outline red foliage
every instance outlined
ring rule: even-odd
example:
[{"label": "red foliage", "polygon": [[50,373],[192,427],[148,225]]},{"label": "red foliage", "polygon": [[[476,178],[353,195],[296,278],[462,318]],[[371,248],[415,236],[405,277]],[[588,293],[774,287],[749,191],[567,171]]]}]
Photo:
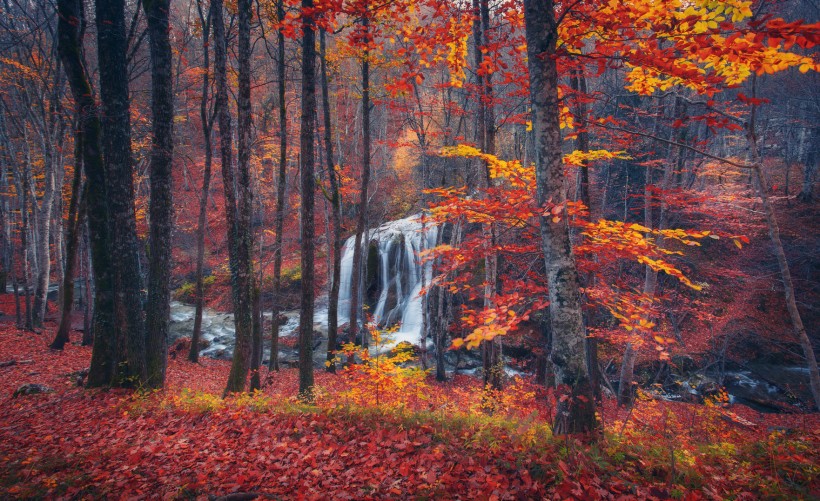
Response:
[{"label": "red foliage", "polygon": [[[820,440],[817,415],[765,416],[739,406],[727,409],[642,400],[631,413],[605,401],[602,415],[607,433],[595,452],[574,439],[550,440],[545,431],[551,400],[548,393],[528,383],[514,382],[494,407],[498,419],[479,411],[472,419],[463,413],[484,398],[476,379],[460,375],[447,384],[430,383],[431,399],[419,400],[412,412],[396,413],[384,407],[350,408],[336,399],[349,380],[343,375],[316,374],[321,397],[317,407],[305,407],[290,403],[298,388],[296,370],[271,374],[263,395],[224,401],[208,393],[220,393],[230,364],[205,358],[198,365],[179,359],[169,361],[167,390],[157,394],[78,389],[72,372],[87,367],[91,349],[68,344],[64,352],[49,351],[47,345],[51,327],[39,335],[0,326],[0,360],[33,361],[0,369],[0,493],[1,497],[93,498],[116,497],[178,497],[247,492],[304,499],[372,499],[414,497],[485,499],[668,497],[677,492],[688,500],[732,496],[748,498],[772,494],[820,494],[816,470]],[[12,398],[13,389],[23,383],[42,383],[54,389],[54,393]],[[668,448],[680,456],[675,481],[669,486]]]}]

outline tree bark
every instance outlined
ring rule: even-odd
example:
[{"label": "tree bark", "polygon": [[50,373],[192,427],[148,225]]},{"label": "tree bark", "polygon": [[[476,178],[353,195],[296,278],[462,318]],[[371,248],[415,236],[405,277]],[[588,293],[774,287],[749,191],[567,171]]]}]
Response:
[{"label": "tree bark", "polygon": [[119,340],[117,369],[119,373],[114,384],[129,386],[146,382],[147,378],[145,327],[142,303],[142,279],[140,271],[134,202],[133,169],[131,154],[129,84],[126,60],[127,43],[124,14],[124,0],[111,0],[96,3],[96,20],[98,35],[98,55],[100,78],[102,140],[108,192],[109,220],[111,238],[115,289],[114,309]]},{"label": "tree bark", "polygon": [[[277,64],[280,138],[279,161],[279,167],[277,185],[277,195],[275,219],[275,235],[273,273],[273,300],[271,334],[271,353],[269,363],[269,369],[279,371],[278,349],[280,324],[278,319],[281,308],[281,275],[285,201],[287,182],[287,159],[288,149],[287,110],[285,76],[285,37],[281,26],[277,31]],[[277,0],[277,19],[284,19],[285,14],[283,0]]]},{"label": "tree bark", "polygon": [[250,253],[252,247],[250,221],[252,202],[249,171],[251,110],[250,99],[250,24],[252,13],[250,0],[240,0],[237,5],[239,18],[238,25],[238,83],[237,106],[238,111],[237,144],[238,161],[236,175],[231,163],[230,120],[228,105],[226,71],[226,43],[221,0],[214,0],[212,16],[216,46],[215,55],[217,82],[217,105],[219,109],[220,132],[222,136],[222,167],[229,249],[236,335],[236,345],[225,393],[244,391],[248,374],[252,347],[252,297],[253,277]]},{"label": "tree bark", "polygon": [[325,29],[320,29],[320,38],[321,88],[322,94],[324,129],[324,142],[328,174],[331,188],[332,224],[331,246],[333,255],[332,270],[328,304],[328,329],[327,370],[333,374],[336,369],[335,361],[338,332],[338,300],[340,288],[341,257],[342,243],[340,182],[335,168],[332,139],[332,127],[329,96],[326,53]]},{"label": "tree bark", "polygon": [[309,401],[313,399],[314,376],[313,371],[313,327],[314,305],[314,247],[315,241],[314,214],[315,190],[314,167],[314,136],[316,111],[315,52],[315,22],[313,18],[314,0],[302,0],[302,58],[300,152],[301,217],[301,261],[302,283],[299,334],[299,395],[302,400]]},{"label": "tree bark", "polygon": [[84,208],[86,196],[82,180],[82,131],[77,131],[75,138],[75,154],[74,177],[72,183],[72,190],[69,205],[68,223],[66,241],[66,263],[62,282],[61,305],[61,318],[57,333],[49,348],[61,350],[70,339],[69,335],[74,298],[74,283],[77,249],[79,241],[80,225],[85,212]]},{"label": "tree bark", "polygon": [[204,164],[203,181],[200,199],[197,232],[197,256],[195,286],[195,313],[191,344],[188,360],[194,363],[198,362],[204,302],[204,276],[205,234],[207,230],[207,204],[211,180],[213,155],[211,138],[213,127],[213,115],[208,112],[209,89],[210,45],[209,41],[211,22],[211,9],[206,16],[202,7],[202,0],[197,0],[197,7],[200,20],[202,24],[202,41],[203,61],[202,94],[200,104],[200,116],[204,145]]},{"label": "tree bark", "polygon": [[37,216],[36,226],[38,235],[37,242],[37,273],[35,280],[34,301],[32,315],[33,327],[42,327],[47,308],[51,266],[50,247],[52,216],[57,191],[55,170],[63,167],[55,165],[52,151],[45,155],[44,166],[45,186],[41,204],[38,211],[36,201],[32,200],[32,206]]},{"label": "tree bark", "polygon": [[173,97],[172,60],[169,36],[169,18],[170,0],[142,0],[147,21],[152,72],[152,146],[150,164],[150,181],[151,193],[149,209],[150,218],[148,292],[146,324],[146,360],[148,375],[147,385],[152,388],[160,388],[164,385],[167,359],[170,312],[170,281],[172,266],[171,236],[173,223],[173,183],[172,174],[173,152]]},{"label": "tree bark", "polygon": [[[362,58],[361,78],[362,86],[362,120],[363,140],[362,173],[360,192],[360,198],[358,206],[356,232],[352,268],[351,296],[349,318],[349,329],[352,340],[356,338],[359,332],[359,321],[361,278],[364,252],[362,241],[366,230],[368,193],[371,165],[370,151],[371,143],[370,116],[371,109],[370,92],[370,71],[369,50],[364,48]],[[369,43],[369,3],[364,3],[366,11],[361,18],[363,35],[365,44]],[[366,327],[361,335],[362,346],[368,347]],[[366,324],[365,319],[361,318],[362,324]]]},{"label": "tree bark", "polygon": [[114,298],[109,219],[107,200],[106,172],[101,149],[101,124],[88,74],[83,64],[81,52],[85,19],[81,0],[58,0],[58,41],[59,53],[64,66],[80,120],[82,135],[83,168],[86,175],[88,190],[88,217],[90,252],[92,259],[96,292],[94,299],[92,331],[97,335],[93,347],[87,386],[92,387],[106,386],[113,383],[117,364],[117,340],[114,321]]},{"label": "tree bark", "polygon": [[[541,216],[540,221],[542,242],[549,290],[552,343],[551,359],[555,367],[556,383],[559,388],[569,390],[559,400],[556,412],[554,431],[558,434],[589,432],[597,428],[596,411],[585,354],[585,329],[583,324],[578,275],[570,243],[566,210],[559,223],[553,223],[551,217]],[[566,201],[559,120],[558,75],[555,57],[557,36],[557,29],[552,0],[525,0],[525,18],[533,129],[536,146],[536,201],[542,207],[551,202],[561,207]]]}]

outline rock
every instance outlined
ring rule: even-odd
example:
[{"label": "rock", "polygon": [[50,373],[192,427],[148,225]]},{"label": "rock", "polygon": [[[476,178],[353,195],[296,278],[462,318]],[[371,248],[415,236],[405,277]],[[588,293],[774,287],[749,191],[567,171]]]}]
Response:
[{"label": "rock", "polygon": [[19,387],[13,394],[13,398],[17,398],[19,396],[31,395],[47,393],[52,393],[54,390],[47,386],[42,384],[31,383],[27,383]]},{"label": "rock", "polygon": [[410,352],[414,358],[419,354],[419,348],[411,343],[407,341],[402,341],[390,350],[390,355],[395,356],[402,353]]},{"label": "rock", "polygon": [[702,399],[704,399],[717,396],[721,392],[722,388],[714,381],[706,381],[697,386],[696,391]]},{"label": "rock", "polygon": [[685,355],[676,355],[671,358],[670,365],[674,368],[673,372],[680,375],[687,375],[693,373],[697,368],[697,364],[693,358]]}]

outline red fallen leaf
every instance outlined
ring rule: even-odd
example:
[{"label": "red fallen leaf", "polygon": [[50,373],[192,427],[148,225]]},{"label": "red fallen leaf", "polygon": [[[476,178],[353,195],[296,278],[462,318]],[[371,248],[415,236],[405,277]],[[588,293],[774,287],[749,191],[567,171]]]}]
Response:
[{"label": "red fallen leaf", "polygon": [[559,468],[565,475],[569,475],[570,471],[568,466],[563,460],[559,460],[557,464]]}]

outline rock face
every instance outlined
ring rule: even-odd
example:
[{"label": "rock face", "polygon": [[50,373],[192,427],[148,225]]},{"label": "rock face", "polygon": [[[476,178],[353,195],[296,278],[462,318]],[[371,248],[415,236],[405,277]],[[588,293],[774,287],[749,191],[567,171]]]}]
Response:
[{"label": "rock face", "polygon": [[13,398],[17,398],[19,396],[33,395],[37,394],[50,393],[54,391],[54,390],[47,386],[42,384],[29,383],[21,386],[13,393]]}]

